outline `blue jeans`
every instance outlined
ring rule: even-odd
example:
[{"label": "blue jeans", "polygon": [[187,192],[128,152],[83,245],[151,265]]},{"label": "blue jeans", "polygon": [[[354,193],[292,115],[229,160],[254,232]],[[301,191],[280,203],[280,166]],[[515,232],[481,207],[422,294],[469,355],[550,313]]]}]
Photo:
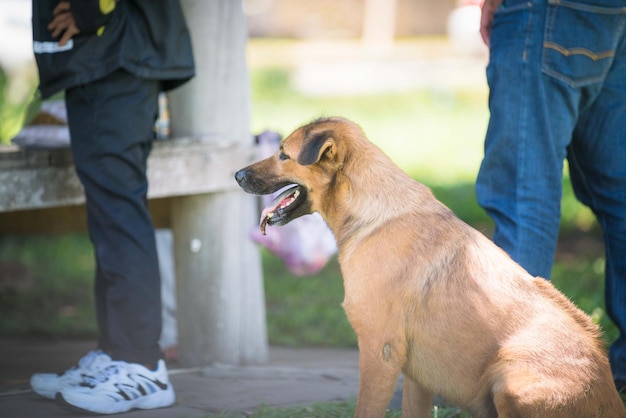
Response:
[{"label": "blue jeans", "polygon": [[495,222],[494,241],[532,274],[549,278],[553,262],[561,216],[560,208],[564,159],[569,161],[570,176],[577,198],[592,209],[603,230],[606,252],[606,306],[608,314],[620,330],[620,337],[610,348],[610,359],[615,379],[626,381],[626,16],[623,0],[574,0],[557,2],[550,0],[505,1],[494,18],[491,36],[490,57],[487,74],[490,90],[489,105],[491,114],[485,144],[485,154],[477,180],[476,189],[478,201]]}]

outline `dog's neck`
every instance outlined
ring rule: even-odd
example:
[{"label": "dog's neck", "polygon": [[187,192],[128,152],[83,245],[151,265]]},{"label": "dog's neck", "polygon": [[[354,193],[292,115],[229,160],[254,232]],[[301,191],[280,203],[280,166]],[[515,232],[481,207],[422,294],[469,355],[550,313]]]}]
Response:
[{"label": "dog's neck", "polygon": [[[358,156],[347,159],[342,169],[336,173],[335,185],[336,189],[329,194],[336,198],[328,201],[327,205],[320,212],[335,235],[339,248],[351,241],[368,235],[388,222],[392,222],[399,217],[418,210],[421,204],[431,193],[428,188],[414,180],[393,163],[376,145],[370,144],[377,151],[369,154],[376,156],[376,161],[359,159]],[[373,182],[377,187],[370,187]]]}]

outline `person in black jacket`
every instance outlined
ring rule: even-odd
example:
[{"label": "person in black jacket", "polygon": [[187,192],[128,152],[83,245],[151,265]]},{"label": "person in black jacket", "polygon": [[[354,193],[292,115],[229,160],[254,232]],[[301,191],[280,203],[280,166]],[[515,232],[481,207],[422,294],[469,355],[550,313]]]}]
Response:
[{"label": "person in black jacket", "polygon": [[43,100],[64,89],[75,169],[85,190],[88,227],[96,257],[95,302],[99,333],[98,346],[79,361],[77,366],[60,375],[39,373],[31,377],[31,388],[42,396],[59,399],[79,408],[97,413],[119,413],[135,408],[148,409],[168,406],[174,403],[175,397],[158,343],[161,330],[160,277],[153,224],[147,208],[147,161],[154,135],[153,128],[158,111],[157,94],[183,84],[194,75],[194,63],[189,32],[178,0],[141,1],[89,0],[75,1],[33,0],[33,45],[40,78],[39,90]]}]

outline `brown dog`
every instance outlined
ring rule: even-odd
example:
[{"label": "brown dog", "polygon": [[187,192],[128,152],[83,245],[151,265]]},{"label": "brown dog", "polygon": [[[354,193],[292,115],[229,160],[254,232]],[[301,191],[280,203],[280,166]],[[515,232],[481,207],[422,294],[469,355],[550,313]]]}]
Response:
[{"label": "brown dog", "polygon": [[381,150],[368,141],[358,125],[341,118],[322,118],[298,129],[283,141],[277,154],[237,171],[235,178],[246,192],[265,195],[292,184],[263,214],[261,229],[268,225],[282,225],[301,215],[319,212],[331,228],[337,241],[345,291],[344,310],[358,337],[360,380],[356,417],[383,417],[400,373],[405,374],[402,407],[403,417],[430,417],[434,393],[470,412],[474,417],[625,418],[626,410],[615,388],[598,327],[545,279],[532,277],[487,238],[460,220],[425,187],[401,171]]}]

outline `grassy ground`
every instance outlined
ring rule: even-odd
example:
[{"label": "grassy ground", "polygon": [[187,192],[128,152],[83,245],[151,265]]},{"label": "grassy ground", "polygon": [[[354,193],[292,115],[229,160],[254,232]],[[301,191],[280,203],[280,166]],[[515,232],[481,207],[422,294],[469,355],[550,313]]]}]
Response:
[{"label": "grassy ground", "polygon": [[[271,43],[251,44],[252,58],[253,116],[253,132],[270,129],[286,134],[301,124],[323,115],[342,115],[358,121],[370,137],[404,169],[417,179],[432,187],[437,197],[453,209],[465,221],[489,235],[492,225],[475,201],[473,183],[482,156],[482,143],[488,117],[485,86],[475,82],[463,87],[442,84],[422,85],[396,92],[343,95],[306,95],[295,87],[296,63],[284,54],[272,53]],[[85,234],[60,236],[26,237],[0,237],[0,264],[16,268],[31,287],[25,290],[0,290],[0,335],[37,335],[59,337],[94,337],[96,333],[92,291],[93,262],[91,246]],[[337,263],[334,259],[316,276],[304,278],[292,276],[277,258],[264,251],[263,258],[269,339],[273,345],[356,347],[355,337],[340,306],[343,296],[343,288]],[[615,328],[605,314],[603,299],[603,250],[598,230],[589,211],[577,203],[566,180],[563,204],[563,221],[561,239],[553,274],[553,283],[602,325],[608,342],[617,337]],[[261,408],[254,417],[321,416],[351,416],[352,403],[315,406],[303,409],[284,409]],[[438,417],[462,416],[457,409],[437,410]]]},{"label": "grassy ground", "polygon": [[[341,418],[352,417],[354,414],[355,404],[354,400],[349,402],[331,403],[325,403],[315,404],[309,407],[275,408],[271,408],[263,406],[255,413],[249,416],[255,418],[291,418],[295,417],[304,418]],[[457,408],[447,408],[435,407],[433,411],[433,418],[471,418],[468,414]],[[401,411],[393,410],[386,413],[385,418],[401,418]],[[211,418],[238,418],[242,415],[234,415],[225,414],[221,415],[211,416]]]}]

